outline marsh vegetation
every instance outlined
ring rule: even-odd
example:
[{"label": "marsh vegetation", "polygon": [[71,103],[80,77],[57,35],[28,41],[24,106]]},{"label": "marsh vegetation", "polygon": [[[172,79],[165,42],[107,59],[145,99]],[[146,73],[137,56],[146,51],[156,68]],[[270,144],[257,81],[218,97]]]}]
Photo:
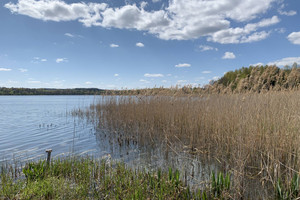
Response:
[{"label": "marsh vegetation", "polygon": [[[86,111],[78,111],[74,114],[92,119],[98,128],[105,130],[116,137],[120,146],[133,141],[144,146],[149,145],[155,148],[159,147],[176,153],[185,152],[184,156],[198,157],[202,164],[214,165],[218,170],[231,174],[232,185],[230,192],[232,198],[273,198],[277,191],[291,191],[291,181],[298,183],[298,179],[292,178],[299,174],[300,166],[299,154],[300,102],[299,103],[300,93],[296,92],[270,92],[263,94],[256,94],[209,95],[200,97],[152,96],[131,96],[105,97]],[[291,198],[291,192],[286,192],[287,198]],[[299,184],[295,188],[299,192]]]},{"label": "marsh vegetation", "polygon": [[0,199],[162,199],[197,199],[230,198],[228,191],[230,187],[230,182],[229,175],[225,175],[221,173],[216,174],[212,173],[212,181],[211,186],[201,190],[193,191],[180,180],[180,172],[171,168],[166,172],[163,172],[159,169],[155,171],[147,171],[143,169],[135,170],[126,167],[124,163],[113,163],[108,160],[88,158],[69,157],[64,159],[57,159],[48,164],[45,161],[31,162],[22,167],[14,166],[2,166],[1,170],[0,195]]}]

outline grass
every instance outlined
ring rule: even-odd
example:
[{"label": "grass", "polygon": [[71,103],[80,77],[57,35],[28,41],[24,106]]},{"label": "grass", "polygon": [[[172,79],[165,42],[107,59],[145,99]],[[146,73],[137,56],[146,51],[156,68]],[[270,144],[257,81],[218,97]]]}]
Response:
[{"label": "grass", "polygon": [[[66,159],[57,159],[53,161],[48,165],[43,161],[27,163],[25,167],[21,168],[6,166],[2,166],[0,188],[0,199],[200,199],[229,198],[227,190],[229,190],[230,184],[228,176],[223,180],[224,175],[220,173],[213,186],[204,190],[191,191],[180,179],[180,174],[178,170],[172,170],[171,167],[167,173],[160,170],[153,172],[148,172],[144,170],[133,170],[126,167],[124,163],[117,163],[113,164],[89,158],[68,158]],[[14,171],[19,171],[18,176],[14,175]]]},{"label": "grass", "polygon": [[194,155],[198,155],[204,164],[213,158],[222,171],[231,173],[232,179],[231,196],[235,199],[241,198],[274,197],[274,190],[278,185],[280,179],[280,188],[288,188],[295,174],[299,174],[300,170],[299,152],[300,148],[300,116],[300,92],[269,92],[269,93],[259,94],[208,95],[199,97],[177,96],[133,96],[103,97],[98,104],[92,105],[89,110],[73,112],[77,116],[87,116],[95,122],[99,128],[107,130],[117,137],[120,145],[124,144],[129,141],[134,141],[141,145],[161,144],[180,151],[188,149]]}]

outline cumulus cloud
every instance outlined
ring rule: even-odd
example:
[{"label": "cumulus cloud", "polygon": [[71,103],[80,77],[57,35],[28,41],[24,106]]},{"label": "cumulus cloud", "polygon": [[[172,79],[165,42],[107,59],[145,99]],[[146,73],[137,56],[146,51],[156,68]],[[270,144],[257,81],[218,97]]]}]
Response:
[{"label": "cumulus cloud", "polygon": [[300,63],[300,57],[285,57],[287,58],[283,58],[279,60],[273,62],[269,62],[268,65],[284,66],[287,65],[292,66],[293,64],[293,63],[297,62],[295,63]]},{"label": "cumulus cloud", "polygon": [[262,40],[268,37],[270,33],[265,31],[255,32],[260,28],[261,28],[273,25],[278,23],[281,20],[276,16],[274,16],[271,18],[264,19],[256,23],[250,23],[241,28],[242,27],[224,29],[216,32],[212,34],[212,35],[208,37],[208,41],[211,41],[220,43],[224,44],[237,43],[246,43],[258,41]]},{"label": "cumulus cloud", "polygon": [[10,71],[13,69],[5,68],[0,68],[0,71],[7,71],[5,72]]},{"label": "cumulus cloud", "polygon": [[140,47],[144,47],[144,44],[140,42],[139,42],[135,44],[137,45],[135,46]]},{"label": "cumulus cloud", "polygon": [[203,74],[207,74],[211,73],[211,71],[202,71]]},{"label": "cumulus cloud", "polygon": [[110,44],[110,47],[113,48],[118,48],[120,46],[116,44]]},{"label": "cumulus cloud", "polygon": [[116,73],[116,74],[113,75],[116,77],[118,77],[120,75]]},{"label": "cumulus cloud", "polygon": [[63,1],[59,0],[42,0],[38,1],[34,0],[20,0],[15,4],[11,2],[7,3],[4,7],[8,8],[12,13],[16,13],[29,16],[36,19],[40,19],[44,21],[55,21],[57,22],[62,21],[66,21],[77,20],[82,23],[87,27],[100,25],[98,20],[101,20],[100,11],[103,11],[108,5],[104,3],[83,3],[85,2],[67,4]]},{"label": "cumulus cloud", "polygon": [[215,48],[211,46],[205,45],[201,45],[199,46],[200,50],[200,51],[204,52],[202,51],[208,51],[213,50],[218,51],[218,48]]},{"label": "cumulus cloud", "polygon": [[234,53],[232,52],[225,52],[225,53],[222,58],[223,59],[235,59],[236,57]]},{"label": "cumulus cloud", "polygon": [[300,44],[300,32],[292,32],[292,33],[287,36],[289,37],[287,37],[290,42],[294,44]]},{"label": "cumulus cloud", "polygon": [[68,59],[66,58],[57,58],[56,61],[56,63],[67,62],[68,62]]},{"label": "cumulus cloud", "polygon": [[[5,4],[5,7],[15,14],[20,14],[29,16],[33,18],[48,21],[69,21],[76,20],[80,22],[85,26],[100,26],[106,28],[133,29],[147,32],[165,40],[183,40],[196,39],[202,37],[208,37],[212,41],[223,43],[254,42],[268,36],[261,31],[260,36],[254,35],[251,39],[247,39],[251,34],[255,34],[256,29],[267,26],[268,19],[256,24],[250,24],[251,30],[247,26],[243,27],[231,27],[232,22],[238,22],[246,24],[260,16],[266,13],[276,0],[246,0],[242,1],[232,0],[213,1],[209,0],[170,0],[168,4],[159,10],[145,10],[147,3],[141,3],[140,7],[135,4],[129,4],[119,7],[110,7],[105,3],[87,3],[83,2],[75,3],[67,3],[61,0],[18,0],[17,4],[10,2]],[[268,23],[271,25],[279,22],[278,18],[274,17],[270,20],[276,21]],[[159,0],[151,0],[156,3]]]},{"label": "cumulus cloud", "polygon": [[144,74],[144,77],[150,77],[155,78],[160,77],[164,77],[164,75],[162,74],[151,74],[148,73]]},{"label": "cumulus cloud", "polygon": [[85,84],[87,85],[91,85],[93,83],[89,81],[86,81]]},{"label": "cumulus cloud", "polygon": [[185,63],[180,63],[174,66],[178,68],[191,67],[191,64]]}]

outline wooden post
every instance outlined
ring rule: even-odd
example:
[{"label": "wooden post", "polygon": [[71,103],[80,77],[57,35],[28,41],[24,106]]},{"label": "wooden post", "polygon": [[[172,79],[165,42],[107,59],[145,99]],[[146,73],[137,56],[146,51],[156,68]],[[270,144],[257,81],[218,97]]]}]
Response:
[{"label": "wooden post", "polygon": [[50,162],[52,149],[46,149],[47,155],[47,163],[49,166]]}]

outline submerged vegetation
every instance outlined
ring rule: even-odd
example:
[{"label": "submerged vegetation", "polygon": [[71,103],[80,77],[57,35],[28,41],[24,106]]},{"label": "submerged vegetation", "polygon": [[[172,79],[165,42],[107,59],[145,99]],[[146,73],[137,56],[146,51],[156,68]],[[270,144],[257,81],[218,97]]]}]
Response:
[{"label": "submerged vegetation", "polygon": [[297,189],[293,189],[295,184],[290,184],[294,177],[299,175],[300,169],[300,161],[299,157],[300,147],[300,120],[299,115],[300,111],[299,92],[271,92],[262,94],[253,93],[249,94],[215,95],[208,95],[200,97],[141,96],[131,97],[121,96],[117,98],[113,97],[104,97],[98,104],[94,105],[87,111],[78,111],[73,114],[91,117],[99,128],[108,132],[117,137],[120,145],[129,141],[134,141],[141,145],[151,145],[155,147],[163,148],[178,152],[185,151],[194,156],[199,156],[203,164],[213,161],[219,170],[224,172],[231,172],[232,186],[229,193],[234,199],[243,198],[256,198],[260,197],[269,198],[274,197],[274,188],[278,189],[278,195],[291,197],[291,190],[299,190],[299,185],[296,184]]}]

